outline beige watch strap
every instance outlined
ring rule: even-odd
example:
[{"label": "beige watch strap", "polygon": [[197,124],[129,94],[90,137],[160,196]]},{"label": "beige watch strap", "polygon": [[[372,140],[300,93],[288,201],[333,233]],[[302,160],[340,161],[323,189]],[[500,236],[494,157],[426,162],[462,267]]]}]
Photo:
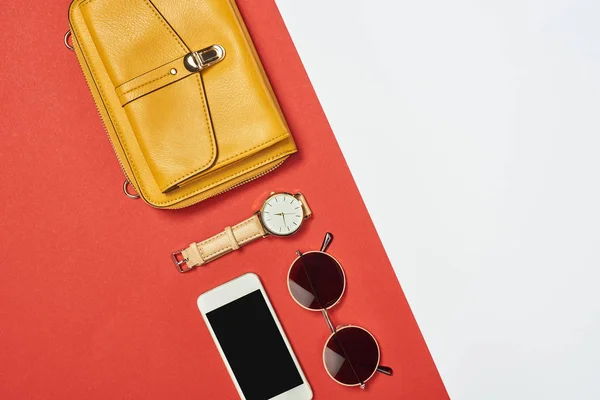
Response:
[{"label": "beige watch strap", "polygon": [[[188,269],[201,266],[230,252],[237,250],[242,246],[266,235],[258,216],[255,213],[252,217],[232,227],[228,227],[222,232],[208,239],[198,243],[193,243],[187,248],[181,251],[185,263]],[[182,273],[187,270],[179,269]]]},{"label": "beige watch strap", "polygon": [[[254,214],[252,217],[232,227],[228,227],[222,232],[210,238],[198,243],[192,243],[187,248],[173,254],[173,260],[180,272],[186,272],[203,265],[222,256],[238,249],[242,246],[259,238],[268,236],[259,218],[258,214]],[[312,212],[304,196],[300,193],[294,196],[302,203],[305,218],[312,216]],[[179,253],[183,259],[179,260],[176,258]]]},{"label": "beige watch strap", "polygon": [[304,218],[307,218],[312,216],[312,211],[309,206],[303,194],[302,193],[298,193],[294,196],[302,203],[302,205],[304,212]]}]

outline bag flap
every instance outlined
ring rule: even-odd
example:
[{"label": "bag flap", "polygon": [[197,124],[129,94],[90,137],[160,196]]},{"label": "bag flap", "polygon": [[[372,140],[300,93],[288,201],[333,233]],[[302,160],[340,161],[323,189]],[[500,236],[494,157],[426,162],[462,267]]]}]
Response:
[{"label": "bag flap", "polygon": [[82,14],[99,54],[130,121],[137,140],[158,186],[163,193],[176,188],[190,178],[208,169],[214,164],[217,154],[217,148],[202,78],[199,73],[188,71],[184,65],[185,56],[192,53],[149,0],[106,1],[102,0],[89,0],[81,4]]}]

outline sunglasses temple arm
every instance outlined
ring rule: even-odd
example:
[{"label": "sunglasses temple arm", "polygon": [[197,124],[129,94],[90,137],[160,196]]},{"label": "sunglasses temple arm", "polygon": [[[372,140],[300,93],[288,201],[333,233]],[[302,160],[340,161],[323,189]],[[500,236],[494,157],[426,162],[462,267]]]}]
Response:
[{"label": "sunglasses temple arm", "polygon": [[332,333],[336,333],[336,330],[332,323],[330,318],[326,309],[321,309],[322,313],[329,328]]},{"label": "sunglasses temple arm", "polygon": [[320,251],[322,252],[326,252],[331,243],[333,239],[333,235],[329,232],[327,232],[324,238]]},{"label": "sunglasses temple arm", "polygon": [[385,366],[380,366],[382,365],[378,366],[377,371],[381,373],[389,376],[393,375],[393,371],[392,368]]}]

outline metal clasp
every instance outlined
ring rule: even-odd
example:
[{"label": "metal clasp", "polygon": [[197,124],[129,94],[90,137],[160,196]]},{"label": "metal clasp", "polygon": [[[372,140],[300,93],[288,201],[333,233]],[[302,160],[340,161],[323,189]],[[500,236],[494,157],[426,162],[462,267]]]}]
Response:
[{"label": "metal clasp", "polygon": [[172,253],[172,260],[175,265],[177,269],[180,273],[185,273],[190,271],[194,268],[192,267],[191,267],[186,264],[189,260],[186,258],[179,260],[177,256],[181,254],[186,249],[183,249]]},{"label": "metal clasp", "polygon": [[187,54],[184,58],[184,66],[191,72],[199,72],[219,62],[225,58],[225,49],[220,45],[216,44],[204,49]]}]

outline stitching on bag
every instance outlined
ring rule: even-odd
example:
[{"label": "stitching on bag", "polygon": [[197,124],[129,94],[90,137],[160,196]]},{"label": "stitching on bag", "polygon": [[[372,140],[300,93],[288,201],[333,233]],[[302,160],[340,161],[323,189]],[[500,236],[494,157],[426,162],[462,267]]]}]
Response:
[{"label": "stitching on bag", "polygon": [[189,177],[204,169],[207,166],[213,162],[216,154],[215,151],[215,143],[214,132],[210,123],[210,118],[207,111],[205,93],[203,85],[199,74],[197,74],[196,79],[201,93],[201,97],[205,120],[210,137],[211,155],[207,162],[201,166],[194,170],[189,173],[185,174],[179,178],[175,179],[170,183],[165,186],[170,187],[175,183],[181,180]]},{"label": "stitching on bag", "polygon": [[[274,107],[279,110],[280,117],[283,118],[282,113],[278,105],[275,94],[271,87],[259,57],[252,40],[243,21],[240,16],[231,0],[226,0],[230,10],[234,16],[245,40],[246,40],[249,50],[255,59],[254,61],[257,65],[260,72],[260,78],[267,91],[274,100]],[[229,157],[226,159],[219,162],[215,166],[221,165],[231,159],[244,154],[257,148],[277,140],[291,133],[287,130],[276,137],[245,151]]]},{"label": "stitching on bag", "polygon": [[118,90],[124,86],[125,86],[136,80],[137,80],[141,77],[154,72],[155,71],[160,69],[164,69],[164,67],[167,67],[174,63],[175,63],[181,60],[181,56],[171,61],[167,62],[162,65],[156,67],[142,74],[130,79],[127,81],[122,83],[114,89]]},{"label": "stitching on bag", "polygon": [[[202,187],[191,193],[191,195],[196,194],[199,192],[217,185],[224,181],[236,178],[242,175],[246,172],[262,165],[270,163],[272,161],[282,157],[282,156],[292,154],[290,151],[286,151],[273,156],[266,160],[262,161],[236,173],[228,176],[217,181]],[[182,195],[182,196],[175,198],[165,202],[158,202],[155,204],[163,204],[182,199],[190,195]]]},{"label": "stitching on bag", "polygon": [[119,96],[124,96],[136,90],[151,84],[166,77],[171,76],[171,75],[169,72],[168,74],[152,80],[146,83],[142,84],[123,93]]},{"label": "stitching on bag", "polygon": [[[161,15],[157,11],[154,5],[148,0],[142,0],[151,10],[154,15],[169,33],[171,37],[175,40],[180,48],[187,52],[188,50],[181,42],[179,38],[173,31],[170,26],[168,26]],[[94,0],[85,0],[81,4],[82,6],[90,4]]]},{"label": "stitching on bag", "polygon": [[[176,204],[179,200],[190,198],[212,186],[216,186],[224,181],[238,177],[250,170],[282,157],[293,153],[292,151],[285,151],[251,166],[212,183],[199,188],[191,192],[166,201],[150,202],[152,205],[159,206],[166,204],[169,206]],[[114,125],[117,137],[122,137],[121,130],[107,101],[104,104],[112,125]],[[127,160],[135,176],[139,175],[138,170],[131,161],[130,152],[122,139],[119,144],[120,144],[127,158]],[[101,84],[94,79],[97,74],[91,63],[86,63],[96,84],[100,95],[102,99],[106,98],[103,90]],[[136,179],[141,193],[146,199],[148,197],[144,185]],[[80,49],[87,60],[89,58],[82,42]],[[71,25],[75,34],[76,38],[79,33],[75,25]],[[73,18],[75,7],[71,7],[70,11],[71,21]],[[79,4],[82,5],[93,0],[84,0]],[[288,131],[277,137],[284,136]],[[253,150],[251,149],[240,154]]]},{"label": "stitching on bag", "polygon": [[276,141],[285,136],[289,134],[289,133],[290,132],[286,131],[285,132],[275,137],[244,151],[229,157],[221,161],[214,166],[219,166],[223,164],[227,161],[232,159],[238,156],[243,155],[254,150],[259,147],[264,146],[274,141]]},{"label": "stitching on bag", "polygon": [[180,38],[174,33],[172,28],[166,23],[163,17],[158,12],[155,7],[153,3],[152,3],[148,0],[142,0],[146,3],[153,13],[161,23],[167,30],[172,37],[178,44],[183,51],[184,49],[184,53],[189,51],[186,46],[184,46],[181,42]]}]

